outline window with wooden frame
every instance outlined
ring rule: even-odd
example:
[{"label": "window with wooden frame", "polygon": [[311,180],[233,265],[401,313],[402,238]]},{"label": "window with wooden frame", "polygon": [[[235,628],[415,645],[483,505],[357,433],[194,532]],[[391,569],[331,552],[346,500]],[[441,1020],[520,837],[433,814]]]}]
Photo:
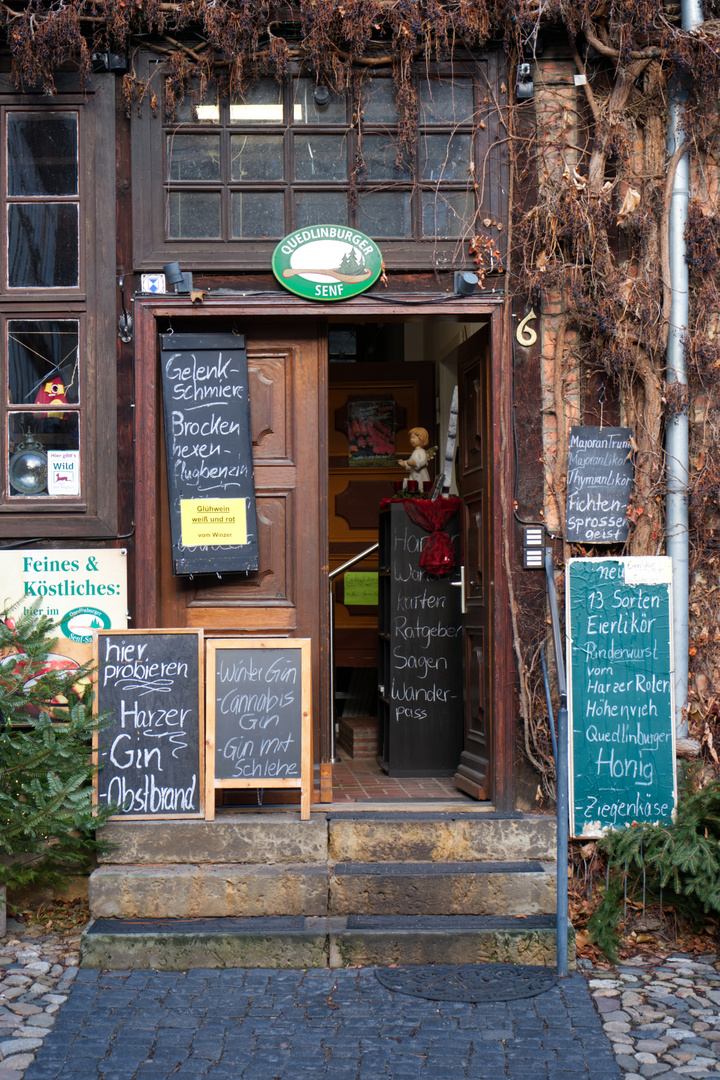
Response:
[{"label": "window with wooden frame", "polygon": [[[468,244],[484,218],[502,229],[506,203],[499,95],[500,59],[493,56],[476,63],[436,69],[419,68],[414,81],[418,102],[418,117],[411,153],[399,152],[399,122],[394,81],[389,77],[366,78],[355,91],[340,97],[315,84],[315,79],[297,74],[282,81],[261,78],[249,84],[243,99],[222,99],[214,86],[193,86],[170,119],[145,107],[133,123],[133,205],[135,268],[152,270],[173,259],[190,269],[267,269],[275,243],[294,229],[322,223],[351,224],[380,242],[387,267],[443,267],[466,265]],[[143,76],[156,86],[162,82],[163,63],[146,58]]]},{"label": "window with wooden frame", "polygon": [[58,92],[51,100],[40,94],[16,95],[6,76],[0,76],[0,156],[2,235],[6,240],[0,247],[0,375],[3,387],[0,504],[0,531],[7,536],[112,536],[117,524],[116,475],[115,200],[114,79],[98,75],[84,92],[71,77],[58,78]]}]

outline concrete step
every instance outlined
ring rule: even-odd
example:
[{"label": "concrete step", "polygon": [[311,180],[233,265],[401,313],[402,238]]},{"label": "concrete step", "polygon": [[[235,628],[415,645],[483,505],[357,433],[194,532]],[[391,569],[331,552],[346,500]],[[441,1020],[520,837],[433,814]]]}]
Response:
[{"label": "concrete step", "polygon": [[511,861],[535,860],[554,862],[556,858],[556,822],[554,816],[466,812],[406,812],[340,811],[328,813],[328,858],[334,862],[354,862],[413,861],[417,862],[506,860]]},{"label": "concrete step", "polygon": [[366,863],[339,863],[329,868],[329,914],[424,915],[490,915],[517,916],[553,913],[556,907],[555,866],[535,861],[525,862]]},{"label": "concrete step", "polygon": [[333,811],[326,814],[313,811],[309,821],[301,821],[297,813],[267,813],[219,814],[214,823],[197,820],[112,821],[105,825],[100,834],[115,847],[99,860],[110,865],[138,865],[295,863],[412,861],[417,862],[450,861],[532,860],[555,861],[556,826],[553,816],[447,811]]},{"label": "concrete step", "polygon": [[[509,962],[554,966],[556,958],[555,916],[538,915],[516,920],[484,916],[440,916],[402,917],[352,915],[326,918],[300,917],[151,920],[96,919],[82,934],[81,961],[83,967],[123,970],[141,969],[174,970],[237,967],[293,968],[399,964]],[[568,927],[568,961],[571,971],[575,965],[574,932]]]},{"label": "concrete step", "polygon": [[89,904],[95,918],[171,918],[303,915],[310,916],[357,914],[432,915],[526,915],[551,913],[555,904],[554,866],[536,861],[519,863],[459,862],[292,864],[104,865],[92,873],[89,884]]}]

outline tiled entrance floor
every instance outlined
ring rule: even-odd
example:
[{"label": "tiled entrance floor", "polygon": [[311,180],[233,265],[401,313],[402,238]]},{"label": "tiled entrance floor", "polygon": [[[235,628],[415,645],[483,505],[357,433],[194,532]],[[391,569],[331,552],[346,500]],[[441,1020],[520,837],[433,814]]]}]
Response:
[{"label": "tiled entrance floor", "polygon": [[437,800],[458,802],[478,805],[455,787],[452,776],[438,777],[400,778],[387,776],[374,761],[363,759],[344,759],[333,764],[333,804],[354,803],[359,801],[386,802],[411,800],[424,801]]}]

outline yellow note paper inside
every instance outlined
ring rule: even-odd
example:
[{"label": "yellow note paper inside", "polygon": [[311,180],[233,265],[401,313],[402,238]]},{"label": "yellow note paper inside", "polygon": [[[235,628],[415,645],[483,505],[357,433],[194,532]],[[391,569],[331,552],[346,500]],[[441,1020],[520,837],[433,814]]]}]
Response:
[{"label": "yellow note paper inside", "polygon": [[238,546],[247,544],[247,527],[246,500],[242,498],[230,498],[219,500],[181,500],[181,521],[182,543],[184,547],[226,545]]}]

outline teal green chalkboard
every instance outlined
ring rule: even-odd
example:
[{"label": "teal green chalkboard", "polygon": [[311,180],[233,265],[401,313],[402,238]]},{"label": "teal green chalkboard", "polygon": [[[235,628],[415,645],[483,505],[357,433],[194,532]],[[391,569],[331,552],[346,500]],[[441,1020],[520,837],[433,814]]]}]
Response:
[{"label": "teal green chalkboard", "polygon": [[671,603],[671,559],[662,556],[568,560],[566,598],[567,656],[570,723],[570,788],[571,828],[574,835],[596,836],[608,828],[620,828],[634,821],[670,821],[676,798]]}]

